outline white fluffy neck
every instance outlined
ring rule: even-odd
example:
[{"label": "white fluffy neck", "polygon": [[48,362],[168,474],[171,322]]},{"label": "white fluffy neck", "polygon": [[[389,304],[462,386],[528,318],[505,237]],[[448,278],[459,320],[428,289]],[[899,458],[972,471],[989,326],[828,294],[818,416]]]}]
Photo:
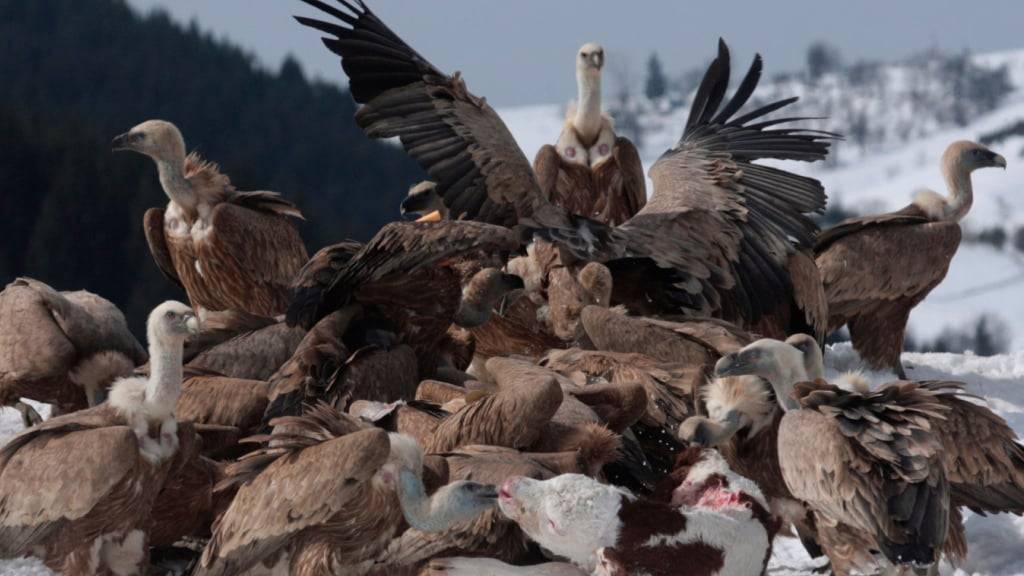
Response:
[{"label": "white fluffy neck", "polygon": [[184,177],[184,158],[176,159],[170,161],[163,159],[155,159],[158,169],[159,177],[162,187],[169,198],[184,209],[187,213],[193,214],[197,211],[198,197],[193,189],[191,183]]},{"label": "white fluffy neck", "polygon": [[459,521],[460,512],[452,503],[452,494],[458,485],[454,483],[443,486],[436,491],[433,496],[428,498],[422,481],[418,476],[408,469],[400,470],[397,492],[404,517],[411,527],[423,532],[433,532],[440,531],[450,528],[452,524]]},{"label": "white fluffy neck", "polygon": [[575,116],[573,120],[573,125],[581,140],[589,146],[595,141],[600,131],[602,122],[601,107],[601,77],[600,72],[588,72],[584,70],[577,70],[578,96],[578,102]]},{"label": "white fluffy neck", "polygon": [[145,397],[144,401],[151,413],[172,414],[180,395],[183,376],[183,342],[165,342],[161,341],[162,336],[150,333],[148,336],[150,360],[150,375],[146,382]]},{"label": "white fluffy neck", "polygon": [[943,174],[949,193],[947,200],[947,211],[946,218],[952,220],[959,221],[968,213],[973,203],[973,187],[970,172],[965,169],[958,163],[954,165],[943,164]]}]

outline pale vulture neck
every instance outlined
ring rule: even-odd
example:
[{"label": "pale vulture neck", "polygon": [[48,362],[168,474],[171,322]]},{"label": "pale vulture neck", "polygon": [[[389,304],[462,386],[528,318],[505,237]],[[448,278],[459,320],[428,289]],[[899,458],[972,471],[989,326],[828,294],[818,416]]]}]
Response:
[{"label": "pale vulture neck", "polygon": [[493,310],[504,293],[500,288],[497,281],[490,283],[475,279],[463,290],[463,296],[455,318],[455,323],[459,326],[466,328],[471,328],[483,325],[489,321]]},{"label": "pale vulture neck", "polygon": [[949,192],[947,203],[948,208],[947,219],[959,221],[969,212],[973,202],[973,190],[970,171],[964,168],[959,161],[954,160],[943,164],[942,170]]},{"label": "pale vulture neck", "polygon": [[582,71],[577,71],[578,91],[578,103],[573,125],[580,138],[588,145],[592,144],[596,139],[600,131],[602,122],[601,109],[601,73],[589,73]]},{"label": "pale vulture neck", "polygon": [[424,486],[420,477],[407,469],[402,469],[399,475],[398,494],[404,517],[412,528],[425,532],[434,532],[448,529],[460,514],[450,502],[451,491],[457,488],[457,484],[449,484],[438,489],[432,497],[428,498]]},{"label": "pale vulture neck", "polygon": [[164,342],[159,335],[150,334],[148,338],[149,342],[150,366],[150,375],[146,383],[145,402],[151,406],[162,408],[161,412],[172,413],[180,394],[183,376],[182,358],[183,352],[183,342]]},{"label": "pale vulture neck", "polygon": [[799,405],[796,400],[792,398],[792,393],[797,382],[803,382],[809,379],[806,371],[802,366],[796,365],[790,362],[779,362],[776,367],[773,373],[766,376],[773,388],[778,401],[784,411],[795,410],[799,410]]},{"label": "pale vulture neck", "polygon": [[160,182],[165,192],[169,198],[189,213],[195,213],[198,205],[198,198],[190,182],[184,177],[184,158],[174,158],[173,160],[155,159],[158,169]]}]

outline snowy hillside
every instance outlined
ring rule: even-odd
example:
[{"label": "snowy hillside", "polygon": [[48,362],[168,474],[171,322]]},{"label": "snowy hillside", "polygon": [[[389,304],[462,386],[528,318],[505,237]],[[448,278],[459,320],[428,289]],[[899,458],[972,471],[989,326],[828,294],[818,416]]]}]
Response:
[{"label": "snowy hillside", "polygon": [[[1024,351],[984,358],[969,355],[943,354],[904,354],[904,361],[913,377],[923,379],[951,379],[965,382],[970,392],[985,398],[990,408],[1007,420],[1019,435],[1024,434]],[[963,576],[970,574],[1001,576],[1024,573],[1024,519],[1009,515],[992,516],[984,518],[973,515],[968,511],[965,518],[970,550],[965,566],[959,572],[947,567],[942,573]],[[777,541],[769,573],[778,575],[809,576],[819,563],[809,559],[797,539],[781,538]],[[858,366],[860,360],[846,343],[831,348],[826,355],[829,378]],[[0,560],[0,575],[23,576],[43,576],[51,573],[34,559]],[[0,412],[0,445],[21,428],[18,411],[3,408]],[[867,374],[876,383],[887,382],[892,378],[886,374]]]},{"label": "snowy hillside", "polygon": [[[1024,51],[974,56],[974,60],[988,66],[1006,65],[1009,79],[1017,86],[998,109],[977,118],[965,127],[943,127],[921,119],[923,135],[905,142],[896,137],[852,153],[846,153],[857,145],[847,141],[835,143],[839,157],[845,159],[839,166],[782,163],[778,165],[821,179],[831,199],[860,214],[900,208],[910,202],[916,190],[926,187],[945,193],[937,162],[947,144],[960,138],[976,139],[1024,120]],[[985,313],[1001,317],[1010,327],[1012,342],[1006,349],[1024,351],[1024,256],[1008,244],[1002,251],[988,245],[964,245],[954,260],[947,278],[911,316],[911,333],[919,339],[934,339],[946,328],[968,326]],[[1013,136],[991,145],[1008,159],[1008,170],[989,169],[975,173],[975,203],[963,225],[972,232],[1000,224],[1010,233],[1024,225],[1024,136]],[[505,109],[499,112],[530,159],[542,145],[555,141],[564,121],[564,104],[554,104]],[[644,113],[639,122],[645,129],[641,154],[646,169],[679,138],[689,109],[685,107],[665,113]],[[764,81],[765,92],[778,97],[792,95],[777,84]],[[843,131],[841,120],[818,126]],[[796,114],[823,114],[803,107]],[[783,87],[795,88],[795,83],[786,80]]]}]

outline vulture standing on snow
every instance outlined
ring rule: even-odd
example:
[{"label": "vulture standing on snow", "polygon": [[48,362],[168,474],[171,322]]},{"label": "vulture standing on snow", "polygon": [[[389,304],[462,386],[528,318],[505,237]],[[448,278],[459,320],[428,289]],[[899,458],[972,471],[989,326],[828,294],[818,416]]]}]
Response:
[{"label": "vulture standing on snow", "polygon": [[[818,161],[826,156],[833,134],[782,126],[793,119],[764,120],[764,116],[791,104],[795,99],[780,100],[742,115],[737,112],[751,97],[761,72],[761,58],[757,57],[734,96],[725,99],[730,74],[729,55],[723,42],[696,95],[682,138],[650,170],[655,192],[644,207],[616,228],[573,214],[548,199],[530,165],[502,120],[486,102],[470,93],[459,74],[445,75],[390,30],[363,2],[303,0],[334,18],[335,23],[299,16],[299,22],[325,33],[324,44],[341,57],[353,98],[362,105],[355,120],[371,138],[399,137],[408,153],[426,169],[451,217],[519,227],[537,237],[554,241],[578,260],[605,262],[615,278],[611,305],[625,304],[633,314],[686,313],[720,316],[748,327],[766,325],[779,334],[797,331],[824,333],[824,301],[815,267],[790,263],[793,255],[810,250],[817,228],[807,215],[824,209],[825,194],[819,181],[753,162],[759,159]],[[811,278],[794,278],[793,269]]]},{"label": "vulture standing on snow", "polygon": [[914,382],[897,381],[872,389],[855,378],[850,390],[818,380],[809,382],[808,365],[816,375],[822,372],[820,351],[815,345],[802,349],[766,338],[722,359],[715,370],[720,375],[757,374],[770,382],[785,413],[778,427],[778,456],[783,478],[794,497],[807,503],[817,513],[820,541],[837,572],[846,573],[850,568],[871,569],[871,549],[880,550],[892,564],[932,564],[941,552],[954,563],[967,554],[959,507],[964,506],[981,513],[1009,512],[1024,515],[1024,448],[1007,424],[990,410],[969,400],[961,383],[941,381]]},{"label": "vulture standing on snow", "polygon": [[124,316],[113,303],[87,291],[59,292],[44,283],[28,278],[19,278],[8,285],[0,295],[0,406],[13,406],[20,410],[26,427],[43,421],[32,407],[20,401],[22,397],[54,405],[58,412],[69,412],[97,404],[115,379],[130,375],[135,367],[146,361],[146,352],[129,330]]},{"label": "vulture standing on snow", "polygon": [[181,388],[183,343],[187,335],[199,331],[196,319],[190,307],[178,302],[166,302],[153,310],[146,325],[152,369],[149,378],[135,377],[118,380],[111,389],[108,401],[93,408],[50,419],[17,435],[0,450],[0,557],[40,556],[51,569],[68,576],[144,573],[148,566],[148,534],[150,510],[170,468],[179,445],[179,434],[190,431],[190,427],[179,428],[173,411]]},{"label": "vulture standing on snow", "polygon": [[848,325],[854,349],[875,369],[892,369],[901,379],[906,377],[900,358],[909,314],[944,278],[961,241],[962,232],[959,222],[968,212],[973,202],[972,171],[988,167],[1006,167],[1006,159],[980,144],[967,141],[958,141],[949,145],[941,158],[941,167],[950,195],[945,198],[931,190],[920,191],[910,205],[896,212],[849,219],[821,233],[815,245],[816,260],[825,289],[829,313],[828,330],[832,331]]},{"label": "vulture standing on snow", "polygon": [[534,169],[541,188],[546,197],[570,212],[614,226],[628,220],[646,204],[646,184],[641,160],[635,147],[627,138],[615,135],[612,119],[601,110],[601,73],[605,60],[604,48],[597,43],[586,43],[579,49],[576,59],[576,73],[578,89],[578,100],[568,112],[565,124],[556,145],[545,145],[538,152],[534,161]]},{"label": "vulture standing on snow", "polygon": [[163,120],[148,120],[113,140],[113,150],[129,150],[150,156],[157,165],[161,184],[170,200],[166,209],[152,208],[144,216],[145,235],[156,263],[166,276],[184,288],[193,307],[214,310],[237,309],[264,316],[273,316],[284,312],[290,301],[290,284],[307,259],[307,253],[297,230],[288,217],[303,218],[298,208],[272,191],[238,192],[215,164],[204,160],[195,152],[186,155],[185,141],[176,126]]}]

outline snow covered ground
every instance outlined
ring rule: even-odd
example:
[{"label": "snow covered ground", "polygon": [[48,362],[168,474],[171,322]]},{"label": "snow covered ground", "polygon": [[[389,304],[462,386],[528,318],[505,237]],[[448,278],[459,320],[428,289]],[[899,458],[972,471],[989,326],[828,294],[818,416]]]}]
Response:
[{"label": "snow covered ground", "polygon": [[[985,398],[990,408],[1007,420],[1020,436],[1024,431],[1024,350],[1016,353],[989,357],[953,354],[905,354],[903,358],[911,377],[918,379],[951,379],[965,382],[970,392]],[[970,551],[965,565],[958,570],[945,566],[943,574],[959,576],[976,575],[1005,576],[1024,573],[1024,518],[1007,515],[980,517],[967,512],[965,519]],[[769,574],[801,576],[813,574],[812,570],[821,563],[810,560],[797,540],[781,537],[777,542],[769,570]],[[847,343],[832,346],[826,355],[829,377],[859,367],[859,360]],[[0,562],[0,575],[25,576],[40,576],[51,573],[37,561],[28,559]],[[15,410],[3,409],[0,413],[0,444],[21,428],[20,416]],[[884,373],[866,373],[874,383],[891,381],[891,375]]]}]

